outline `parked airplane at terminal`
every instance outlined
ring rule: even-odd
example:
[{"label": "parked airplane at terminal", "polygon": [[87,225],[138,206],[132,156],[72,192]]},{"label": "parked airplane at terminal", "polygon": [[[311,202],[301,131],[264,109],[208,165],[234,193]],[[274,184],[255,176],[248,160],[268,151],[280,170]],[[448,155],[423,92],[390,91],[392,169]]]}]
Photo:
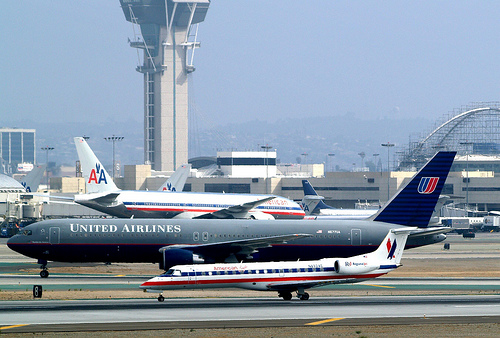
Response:
[{"label": "parked airplane at terminal", "polygon": [[[278,296],[286,300],[292,300],[292,292],[297,292],[297,297],[302,300],[309,300],[309,295],[305,290],[311,288],[332,284],[355,283],[379,277],[399,267],[404,248],[409,234],[417,228],[406,227],[398,229],[391,229],[376,250],[370,253],[347,258],[327,258],[310,261],[295,261],[252,263],[243,262],[239,263],[185,265],[174,266],[162,275],[155,277],[140,285],[141,288],[153,293],[159,290],[198,289],[215,288],[238,288],[262,291],[278,291]],[[164,296],[160,293],[157,301],[164,302]]]},{"label": "parked airplane at terminal", "polygon": [[167,194],[157,191],[127,191],[118,189],[104,168],[83,138],[76,136],[75,141],[83,172],[90,194],[75,195],[75,202],[110,215],[123,218],[244,218],[259,219],[303,219],[305,213],[296,202],[285,198],[273,195],[237,194],[182,192],[178,190],[174,193]]},{"label": "parked airplane at terminal", "polygon": [[306,215],[306,219],[365,219],[376,213],[378,209],[340,209],[329,206],[323,202],[324,197],[318,195],[316,191],[308,180],[302,180],[304,194],[304,198],[300,201]]},{"label": "parked airplane at terminal", "polygon": [[27,175],[22,178],[20,182],[28,193],[37,191],[40,183],[41,181],[46,168],[46,164],[42,164],[44,165],[36,165]]},{"label": "parked airplane at terminal", "polygon": [[346,257],[363,254],[375,250],[391,228],[406,226],[423,228],[411,232],[406,245],[409,248],[440,242],[447,237],[442,233],[449,232],[448,228],[424,228],[428,223],[455,156],[455,152],[439,152],[370,220],[321,220],[310,222],[299,220],[232,220],[150,219],[70,219],[48,220],[32,224],[24,228],[23,232],[11,238],[7,243],[10,249],[39,260],[42,265],[42,277],[49,276],[46,267],[47,261],[74,262],[160,262],[160,268],[197,263],[213,263],[249,261],[262,262],[290,260],[312,260],[335,256]]}]

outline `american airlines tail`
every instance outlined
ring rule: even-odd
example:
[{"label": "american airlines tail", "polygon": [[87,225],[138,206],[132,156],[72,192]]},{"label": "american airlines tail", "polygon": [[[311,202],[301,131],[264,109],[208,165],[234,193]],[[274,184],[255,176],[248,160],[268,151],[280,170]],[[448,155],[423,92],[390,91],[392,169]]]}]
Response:
[{"label": "american airlines tail", "polygon": [[100,162],[83,137],[75,137],[74,140],[78,155],[81,164],[83,176],[84,176],[88,193],[99,193],[115,191],[120,191],[114,183],[102,164]]},{"label": "american airlines tail", "polygon": [[42,164],[44,165],[38,165],[33,168],[20,182],[24,187],[27,193],[28,192],[35,192],[37,191],[42,178],[46,168],[46,164]]},{"label": "american airlines tail", "polygon": [[412,179],[391,198],[376,214],[369,218],[371,220],[421,228],[427,227],[438,200],[443,188],[455,156],[457,152],[438,152],[431,160],[414,175]]},{"label": "american airlines tail", "polygon": [[183,191],[184,186],[187,179],[189,175],[191,168],[191,164],[182,164],[170,177],[158,190],[161,191],[168,191],[172,192],[179,191]]}]

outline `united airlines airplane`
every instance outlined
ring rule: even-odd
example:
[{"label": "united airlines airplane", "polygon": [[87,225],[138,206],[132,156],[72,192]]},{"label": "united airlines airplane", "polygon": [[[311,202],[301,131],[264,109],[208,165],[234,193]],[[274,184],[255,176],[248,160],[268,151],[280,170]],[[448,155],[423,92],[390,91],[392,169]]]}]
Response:
[{"label": "united airlines airplane", "polygon": [[172,193],[166,194],[162,191],[127,191],[118,189],[83,137],[75,137],[75,143],[89,194],[75,195],[74,202],[113,216],[123,218],[203,218],[209,218],[220,219],[224,218],[267,219],[303,219],[305,214],[301,207],[295,201],[273,195],[237,194],[181,192],[173,190]]},{"label": "united airlines airplane", "polygon": [[[184,265],[174,266],[160,276],[151,279],[140,285],[141,288],[153,293],[159,290],[197,289],[216,288],[238,288],[262,291],[278,291],[278,296],[286,300],[292,300],[292,292],[296,292],[299,299],[308,301],[309,295],[305,290],[311,288],[332,284],[355,283],[375,278],[384,275],[400,266],[401,259],[408,236],[415,228],[391,229],[376,250],[370,253],[347,258],[327,258],[311,261],[296,261],[253,263],[244,263]],[[160,293],[157,301],[164,302],[164,296]]]},{"label": "united airlines airplane", "polygon": [[260,262],[292,260],[313,260],[328,257],[346,257],[363,254],[374,250],[381,242],[390,229],[407,226],[420,228],[410,233],[406,246],[410,248],[436,243],[445,239],[449,228],[426,228],[444,184],[456,152],[440,152],[433,157],[385,206],[368,220],[320,220],[316,221],[292,220],[275,221],[271,220],[161,219],[70,219],[48,220],[32,224],[24,228],[23,233],[13,236],[7,243],[12,250],[39,260],[42,266],[41,277],[48,277],[47,261],[74,262],[146,262],[159,263],[160,268],[197,263],[215,263],[247,261]]}]

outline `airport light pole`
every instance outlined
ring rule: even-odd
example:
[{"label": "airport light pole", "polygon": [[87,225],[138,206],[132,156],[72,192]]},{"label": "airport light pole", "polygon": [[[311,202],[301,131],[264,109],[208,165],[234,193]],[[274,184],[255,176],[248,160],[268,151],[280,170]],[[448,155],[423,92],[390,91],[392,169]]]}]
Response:
[{"label": "airport light pole", "polygon": [[115,172],[115,143],[124,139],[125,138],[121,136],[117,136],[113,135],[113,136],[103,138],[107,141],[112,142],[112,148],[113,164],[112,177],[114,182]]},{"label": "airport light pole", "polygon": [[304,156],[304,164],[307,164],[307,159],[308,153],[303,153],[300,155]]},{"label": "airport light pole", "polygon": [[266,194],[269,194],[268,184],[269,178],[269,173],[268,171],[269,167],[268,150],[272,148],[272,147],[266,144],[265,146],[261,146],[261,149],[265,149],[266,155],[265,161],[266,165]]},{"label": "airport light pole", "polygon": [[386,143],[381,144],[381,146],[386,147],[387,147],[388,152],[386,153],[388,154],[387,161],[387,201],[389,201],[390,193],[389,191],[390,187],[390,148],[395,146],[395,144],[388,142]]},{"label": "airport light pole", "polygon": [[47,190],[50,190],[49,187],[48,167],[48,155],[49,151],[54,150],[54,147],[45,146],[40,149],[46,152],[46,182]]}]

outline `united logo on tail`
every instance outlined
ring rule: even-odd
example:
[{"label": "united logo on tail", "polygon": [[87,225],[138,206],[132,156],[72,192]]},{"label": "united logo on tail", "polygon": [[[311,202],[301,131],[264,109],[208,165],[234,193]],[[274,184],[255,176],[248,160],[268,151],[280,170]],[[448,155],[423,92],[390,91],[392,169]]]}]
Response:
[{"label": "united logo on tail", "polygon": [[422,177],[418,186],[418,192],[421,194],[430,194],[435,191],[437,184],[439,180],[439,177]]}]

